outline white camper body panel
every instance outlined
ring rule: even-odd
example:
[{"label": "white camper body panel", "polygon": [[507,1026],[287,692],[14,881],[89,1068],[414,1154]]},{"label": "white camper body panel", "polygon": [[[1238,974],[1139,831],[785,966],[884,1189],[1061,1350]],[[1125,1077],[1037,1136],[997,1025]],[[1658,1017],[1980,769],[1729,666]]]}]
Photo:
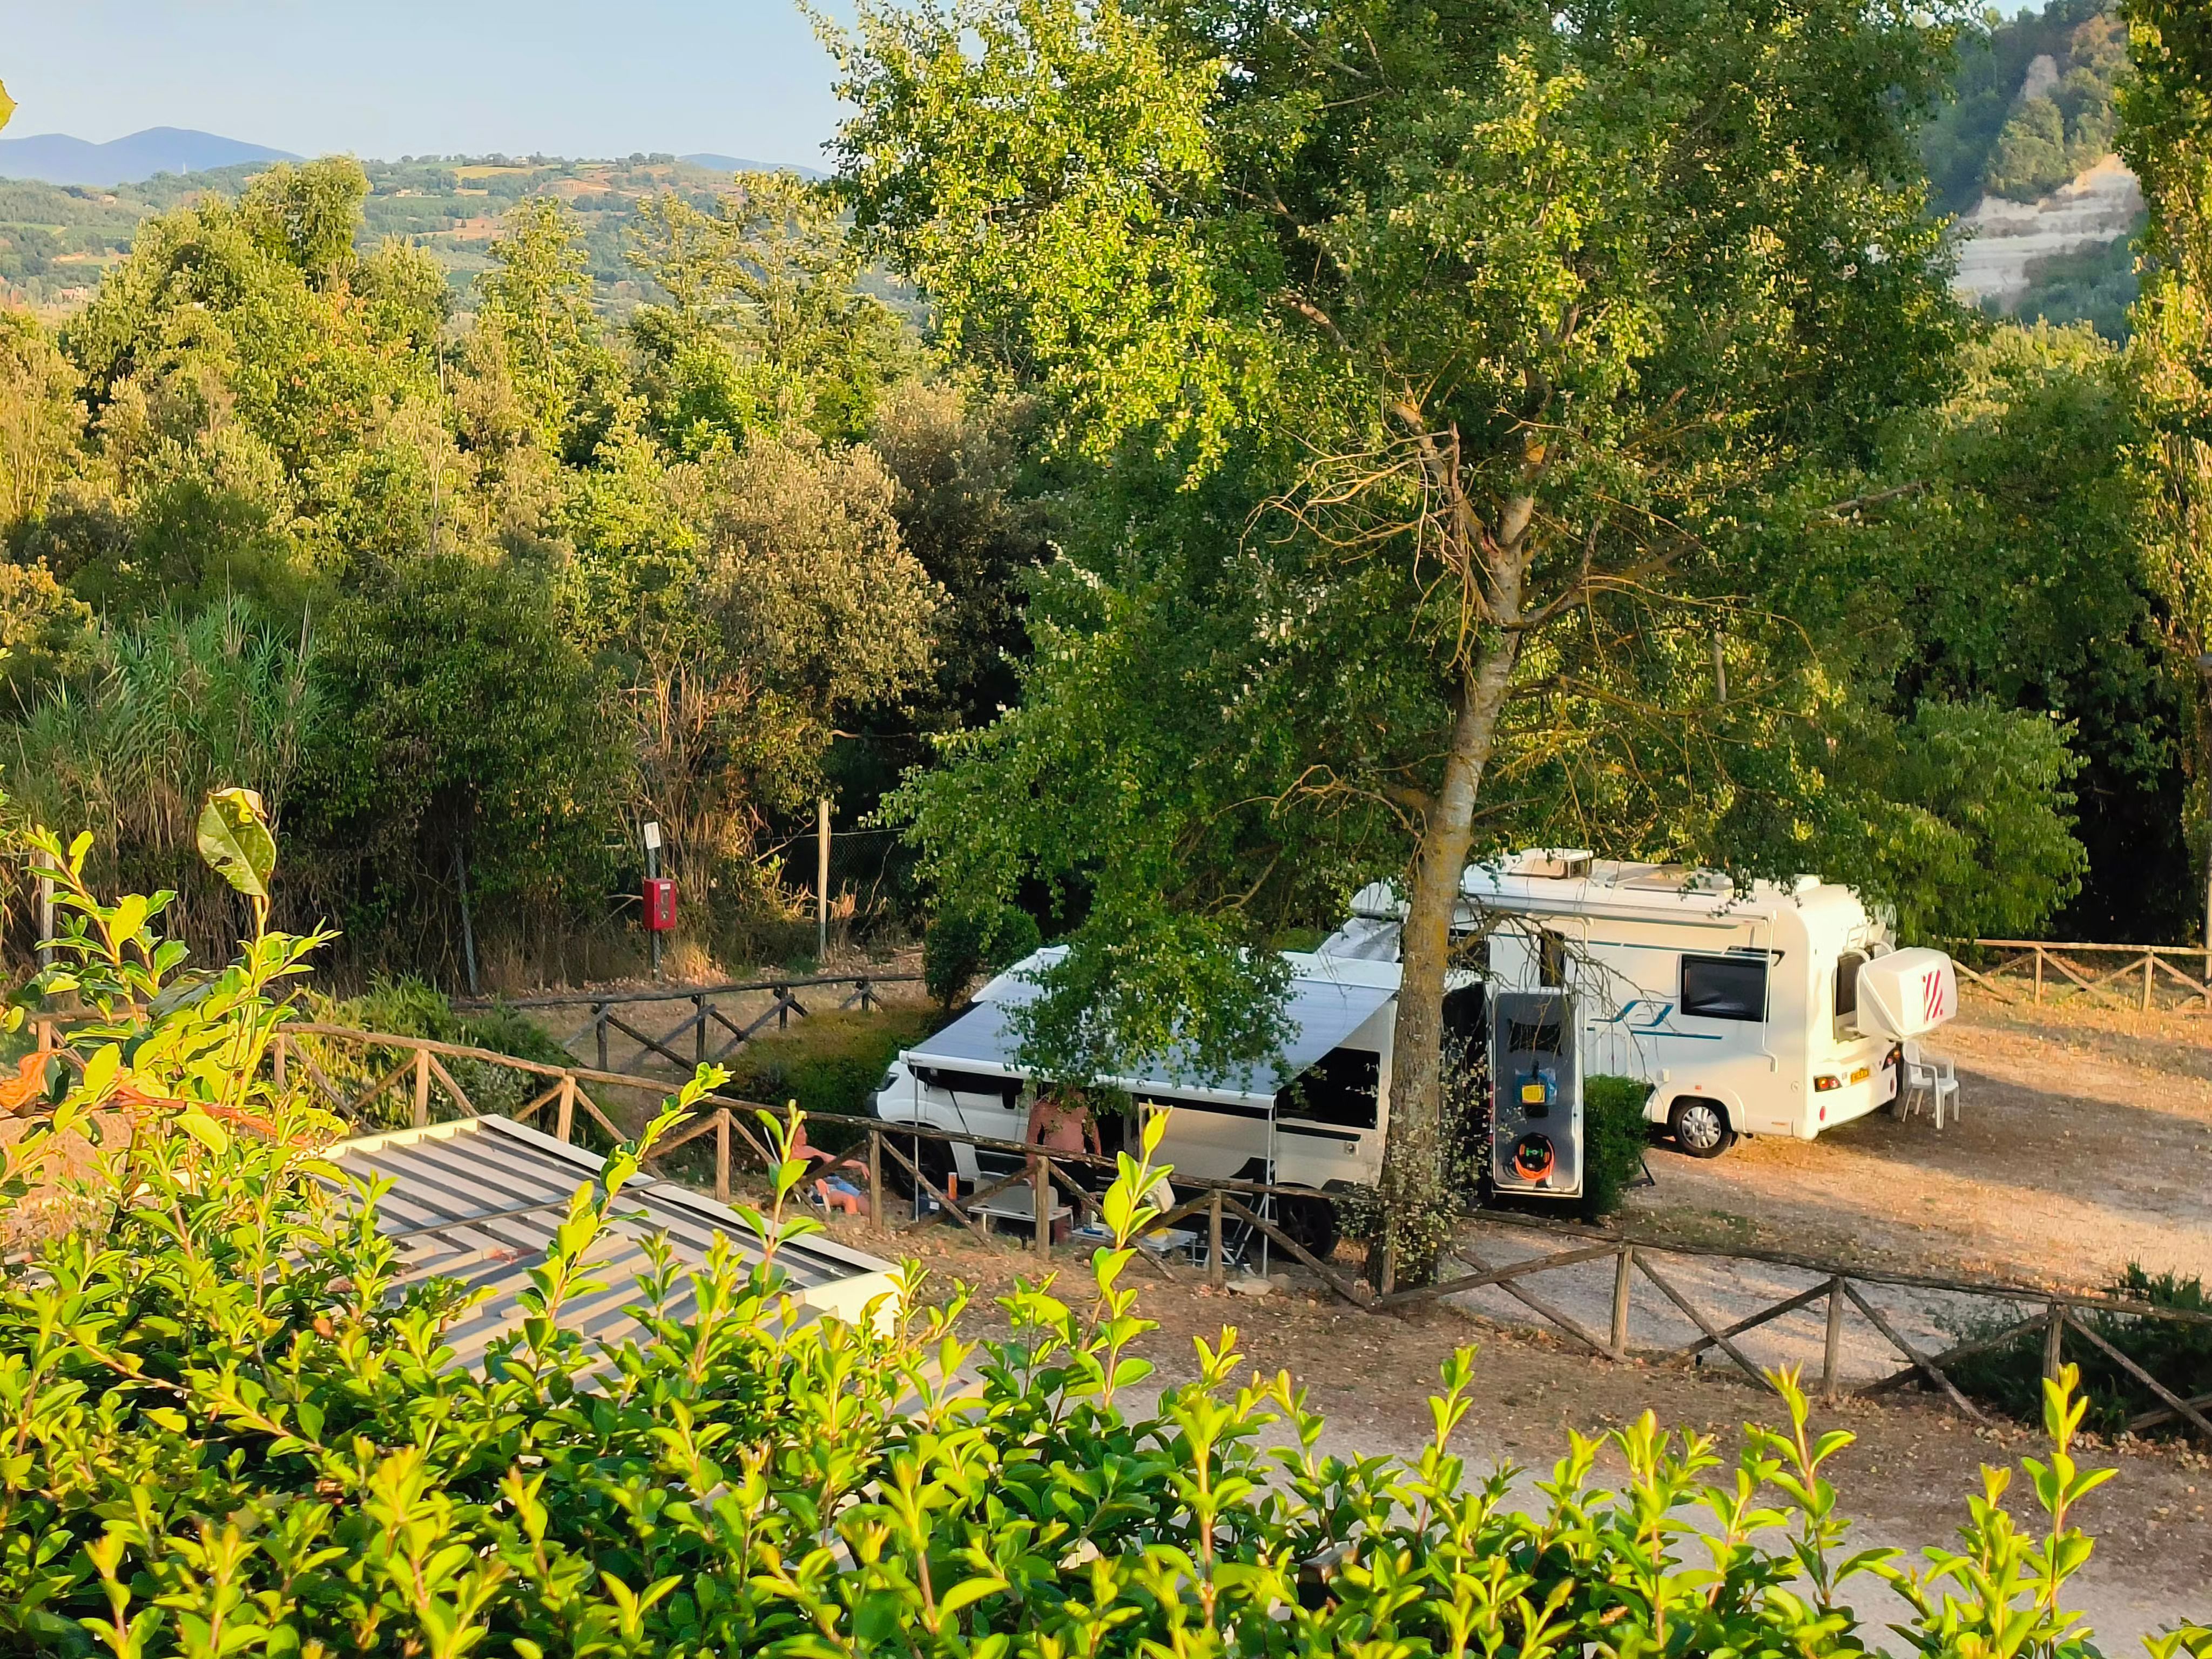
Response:
[{"label": "white camper body panel", "polygon": [[[1632,1076],[1653,1085],[1646,1115],[1664,1124],[1678,1100],[1699,1097],[1719,1104],[1734,1132],[1810,1138],[1893,1100],[1899,1084],[1893,1043],[1887,1037],[1862,1034],[1856,1023],[1860,969],[1890,949],[1886,933],[1849,888],[1807,878],[1789,887],[1762,882],[1740,892],[1723,877],[1668,866],[1595,860],[1586,852],[1540,849],[1467,871],[1457,932],[1487,934],[1487,979],[1501,990],[1563,984],[1578,998],[1584,1074]],[[1359,894],[1346,937],[1361,941],[1402,913],[1394,890],[1381,884]]]},{"label": "white camper body panel", "polygon": [[[1398,970],[1396,964],[1291,956],[1294,976],[1291,1013],[1350,1001],[1358,1024],[1311,1055],[1294,1039],[1286,1059],[1295,1071],[1337,1057],[1372,1060],[1376,1077],[1371,1110],[1341,1112],[1328,1119],[1307,1115],[1266,1067],[1210,1087],[1169,1066],[1146,1066],[1139,1075],[1103,1080],[1127,1091],[1138,1106],[1170,1109],[1159,1158],[1181,1174],[1211,1179],[1256,1179],[1322,1190],[1374,1183],[1380,1176],[1386,1133]],[[982,988],[969,1015],[897,1057],[876,1097],[876,1114],[886,1122],[905,1123],[1015,1143],[1024,1142],[1037,1088],[1016,1060],[1012,1041],[995,1027],[991,1012],[1028,994],[1025,975],[1042,956],[1010,969]],[[1017,1159],[957,1142],[950,1148],[952,1166],[966,1185],[1009,1171]]]}]

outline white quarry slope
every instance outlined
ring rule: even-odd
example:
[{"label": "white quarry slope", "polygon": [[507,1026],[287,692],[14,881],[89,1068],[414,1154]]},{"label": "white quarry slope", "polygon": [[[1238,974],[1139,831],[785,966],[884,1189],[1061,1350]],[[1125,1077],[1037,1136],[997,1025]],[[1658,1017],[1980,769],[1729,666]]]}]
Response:
[{"label": "white quarry slope", "polygon": [[2143,217],[2146,206],[2136,179],[2117,155],[2107,155],[2069,183],[2032,204],[1984,195],[1973,211],[1960,220],[1956,232],[1962,243],[1954,289],[1971,301],[1989,297],[2008,310],[2029,289],[2032,262],[2104,246],[2131,233]]}]

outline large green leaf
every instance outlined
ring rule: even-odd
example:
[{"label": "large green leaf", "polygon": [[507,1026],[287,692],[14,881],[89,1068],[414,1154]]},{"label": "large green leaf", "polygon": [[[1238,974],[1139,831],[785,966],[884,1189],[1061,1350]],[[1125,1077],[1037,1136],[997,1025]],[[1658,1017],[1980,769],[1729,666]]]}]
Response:
[{"label": "large green leaf", "polygon": [[255,898],[266,898],[277,852],[260,796],[252,790],[231,788],[213,793],[199,817],[197,831],[198,849],[203,858],[236,890]]}]

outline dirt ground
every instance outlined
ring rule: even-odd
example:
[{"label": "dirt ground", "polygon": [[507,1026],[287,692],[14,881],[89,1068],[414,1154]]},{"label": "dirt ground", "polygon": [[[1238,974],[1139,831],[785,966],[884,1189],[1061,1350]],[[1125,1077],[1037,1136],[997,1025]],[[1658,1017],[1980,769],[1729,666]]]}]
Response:
[{"label": "dirt ground", "polygon": [[1938,1133],[1923,1114],[1901,1121],[1879,1113],[1807,1142],[1765,1137],[1740,1142],[1722,1158],[1702,1163],[1658,1146],[1648,1160],[1657,1183],[1632,1194],[1623,1220],[1640,1235],[1745,1245],[1862,1263],[2075,1289],[2101,1289],[2133,1261],[2154,1273],[2212,1273],[2212,1018],[2007,1008],[1978,998],[1929,1046],[1958,1064],[1961,1115]]}]

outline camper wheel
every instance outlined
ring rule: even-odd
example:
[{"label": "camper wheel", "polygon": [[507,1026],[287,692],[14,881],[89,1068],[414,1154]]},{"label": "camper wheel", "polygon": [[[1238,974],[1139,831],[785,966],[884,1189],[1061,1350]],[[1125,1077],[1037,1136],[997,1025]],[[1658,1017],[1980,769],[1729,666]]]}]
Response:
[{"label": "camper wheel", "polygon": [[1678,1097],[1671,1107],[1668,1121],[1671,1133],[1680,1150],[1697,1158],[1712,1158],[1725,1152],[1735,1139],[1724,1109],[1718,1103],[1698,1096]]},{"label": "camper wheel", "polygon": [[1339,1226],[1334,1203],[1326,1196],[1294,1197],[1278,1194],[1275,1200],[1276,1218],[1284,1233],[1316,1258],[1327,1261],[1333,1253],[1339,1240]]},{"label": "camper wheel", "polygon": [[[896,1145],[899,1152],[912,1161],[937,1188],[943,1191],[955,1167],[952,1145],[943,1140],[898,1135],[887,1125],[884,1133],[886,1146]],[[900,1201],[910,1203],[915,1197],[915,1182],[906,1167],[887,1152],[880,1162],[886,1187]]]}]

